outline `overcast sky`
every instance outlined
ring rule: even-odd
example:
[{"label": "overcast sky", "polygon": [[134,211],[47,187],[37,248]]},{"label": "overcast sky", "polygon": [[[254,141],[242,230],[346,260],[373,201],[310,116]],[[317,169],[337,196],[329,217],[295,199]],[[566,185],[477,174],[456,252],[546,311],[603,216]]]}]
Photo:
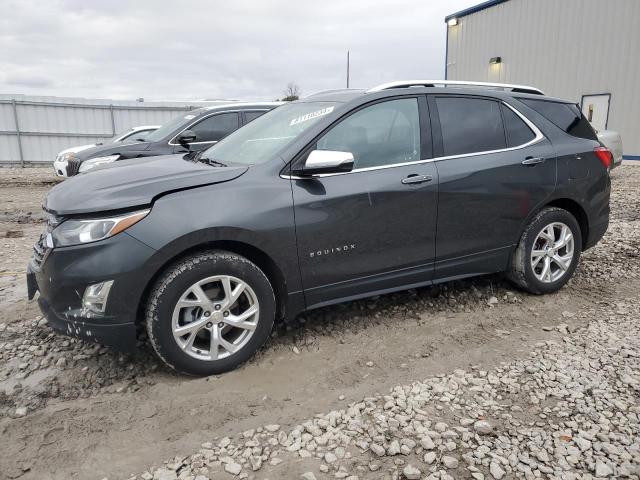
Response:
[{"label": "overcast sky", "polygon": [[480,2],[476,0],[357,0],[234,0],[230,1],[178,0],[127,1],[123,0],[0,0],[0,92],[97,98],[163,100],[225,99],[270,100],[281,97],[288,82],[299,84],[302,94],[345,86],[346,51],[351,50],[351,87],[366,87],[396,79],[421,78],[443,78],[446,30],[444,16]]}]

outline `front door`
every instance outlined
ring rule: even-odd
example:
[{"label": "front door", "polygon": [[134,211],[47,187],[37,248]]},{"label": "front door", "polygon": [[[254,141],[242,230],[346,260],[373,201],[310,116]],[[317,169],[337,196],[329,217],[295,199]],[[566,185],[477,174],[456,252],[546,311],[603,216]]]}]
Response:
[{"label": "front door", "polygon": [[363,107],[343,119],[316,142],[314,149],[348,151],[354,155],[354,171],[344,174],[333,174],[302,179],[292,179],[299,261],[307,306],[311,307],[366,295],[371,292],[384,292],[408,285],[429,283],[432,275],[435,247],[436,198],[438,181],[436,169],[431,160],[431,140],[425,97],[404,97],[384,101]]},{"label": "front door", "polygon": [[554,191],[556,180],[556,155],[551,144],[534,125],[523,118],[512,108],[497,100],[481,97],[445,95],[429,97],[430,109],[434,118],[434,138],[435,150],[440,158],[436,161],[440,182],[439,188],[435,275],[439,280],[506,270],[513,247],[519,240],[523,223],[529,216]]}]

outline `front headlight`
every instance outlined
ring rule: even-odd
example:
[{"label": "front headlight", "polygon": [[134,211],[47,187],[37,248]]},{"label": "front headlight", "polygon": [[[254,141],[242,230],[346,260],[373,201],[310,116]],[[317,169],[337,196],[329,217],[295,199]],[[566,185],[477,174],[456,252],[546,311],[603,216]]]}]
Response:
[{"label": "front headlight", "polygon": [[68,161],[73,160],[77,157],[75,152],[65,152],[67,153],[59,154],[56,159],[58,161]]},{"label": "front headlight", "polygon": [[100,219],[80,220],[70,219],[65,221],[55,228],[51,233],[53,241],[54,247],[69,246],[98,241],[115,235],[127,229],[144,218],[151,211],[148,209],[118,216]]},{"label": "front headlight", "polygon": [[85,161],[80,165],[79,172],[81,173],[100,165],[111,163],[117,160],[120,156],[118,154],[114,155],[93,158]]}]

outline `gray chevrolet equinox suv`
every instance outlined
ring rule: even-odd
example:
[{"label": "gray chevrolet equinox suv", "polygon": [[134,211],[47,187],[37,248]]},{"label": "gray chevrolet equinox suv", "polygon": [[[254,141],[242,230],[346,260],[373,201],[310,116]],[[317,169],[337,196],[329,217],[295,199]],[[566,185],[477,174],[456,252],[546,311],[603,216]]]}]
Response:
[{"label": "gray chevrolet equinox suv", "polygon": [[136,347],[137,327],[145,327],[152,345],[164,362],[179,371],[199,375],[217,374],[234,368],[252,356],[268,337],[275,320],[293,317],[303,311],[360,298],[494,272],[504,272],[519,287],[535,295],[556,292],[573,276],[582,252],[597,243],[608,227],[611,153],[599,143],[593,130],[574,103],[548,97],[534,87],[438,81],[391,82],[368,90],[341,90],[319,93],[272,110],[201,153],[122,161],[89,171],[54,187],[44,202],[49,221],[30,262],[27,276],[30,299],[39,291],[38,302],[51,327],[64,334],[129,350]]}]

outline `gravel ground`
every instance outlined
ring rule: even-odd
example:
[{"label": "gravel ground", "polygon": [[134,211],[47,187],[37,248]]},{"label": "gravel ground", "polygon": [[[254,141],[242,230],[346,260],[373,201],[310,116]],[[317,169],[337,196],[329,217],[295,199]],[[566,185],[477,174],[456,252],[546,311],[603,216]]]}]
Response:
[{"label": "gravel ground", "polygon": [[4,192],[15,191],[37,206],[53,179],[45,173],[0,169],[0,212],[6,212],[0,223],[0,429],[5,455],[0,456],[0,478],[190,478],[199,480],[225,478],[422,478],[640,478],[640,337],[638,333],[640,273],[640,167],[624,166],[614,170],[611,226],[602,243],[585,254],[575,278],[559,294],[543,297],[527,296],[496,276],[410,291],[323,309],[278,327],[267,346],[250,363],[227,375],[194,380],[176,376],[160,365],[142,338],[140,355],[131,357],[51,333],[34,305],[25,301],[24,269],[32,244],[42,228],[36,209],[30,210]]}]

